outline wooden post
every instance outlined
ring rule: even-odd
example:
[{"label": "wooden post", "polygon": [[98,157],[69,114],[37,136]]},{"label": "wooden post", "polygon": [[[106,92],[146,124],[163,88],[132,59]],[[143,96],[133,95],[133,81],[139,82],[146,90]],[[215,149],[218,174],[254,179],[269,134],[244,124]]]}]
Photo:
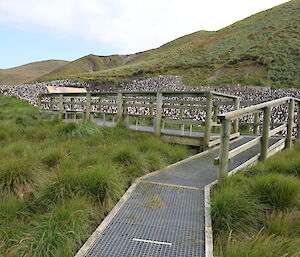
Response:
[{"label": "wooden post", "polygon": [[211,92],[208,92],[206,95],[206,112],[205,123],[204,140],[203,138],[204,145],[204,149],[208,149],[209,147],[210,137],[211,133],[212,121],[212,113],[213,101],[213,97]]},{"label": "wooden post", "polygon": [[156,98],[156,111],[155,128],[155,132],[157,136],[161,135],[161,125],[163,105],[163,100],[162,93],[157,93]]},{"label": "wooden post", "polygon": [[[217,105],[213,105],[213,122],[215,122],[216,124],[218,117],[217,118],[218,115],[218,106]],[[213,127],[213,132],[217,132],[217,127]]]},{"label": "wooden post", "polygon": [[117,95],[117,123],[121,123],[123,119],[124,103],[123,97],[123,93],[122,92],[118,92]]},{"label": "wooden post", "polygon": [[[233,132],[235,133],[239,132],[239,121],[238,117],[235,121],[234,119],[233,126]],[[237,97],[234,101],[234,109],[236,110],[240,109],[240,99],[238,98]]]},{"label": "wooden post", "polygon": [[53,104],[54,100],[53,102],[54,99],[52,95],[50,97],[50,104],[49,108],[52,112],[54,109],[54,102]]},{"label": "wooden post", "polygon": [[61,120],[63,119],[64,103],[63,100],[64,102],[64,98],[63,94],[59,94],[59,107],[58,109],[59,113],[58,117],[60,121]]},{"label": "wooden post", "polygon": [[259,124],[258,126],[259,118],[259,112],[255,112],[254,115],[254,120],[253,131],[254,135],[258,135],[259,131]]},{"label": "wooden post", "polygon": [[292,137],[293,133],[294,115],[295,103],[294,99],[291,99],[289,103],[288,109],[288,113],[287,130],[285,146],[286,149],[290,149],[292,146]]},{"label": "wooden post", "polygon": [[219,168],[218,181],[222,183],[226,177],[228,172],[228,159],[230,140],[230,133],[231,121],[229,120],[223,119],[221,122],[221,135],[220,133],[221,141],[220,145],[219,162]]},{"label": "wooden post", "polygon": [[297,103],[298,108],[297,123],[297,139],[300,139],[300,102]]},{"label": "wooden post", "polygon": [[260,160],[263,161],[267,159],[267,154],[269,142],[270,121],[271,117],[271,108],[269,107],[265,107],[263,110],[263,123],[262,134],[261,145],[261,149]]},{"label": "wooden post", "polygon": [[42,99],[41,95],[38,95],[38,101],[37,106],[38,104],[38,110],[40,114],[41,111],[41,99]]},{"label": "wooden post", "polygon": [[89,92],[87,92],[86,97],[86,114],[85,118],[86,120],[90,120],[91,118],[91,93]]}]

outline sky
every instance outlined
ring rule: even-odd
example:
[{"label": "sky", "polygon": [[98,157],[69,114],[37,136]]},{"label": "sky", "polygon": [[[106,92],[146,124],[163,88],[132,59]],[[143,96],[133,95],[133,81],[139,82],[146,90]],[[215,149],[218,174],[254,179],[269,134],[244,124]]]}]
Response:
[{"label": "sky", "polygon": [[217,30],[256,13],[286,2],[282,0],[253,0],[249,1],[235,0],[109,0],[0,0],[0,69],[13,67],[31,62],[52,59],[56,59],[72,61],[88,54],[104,55],[119,54],[130,54],[158,47],[174,39],[199,30]]}]

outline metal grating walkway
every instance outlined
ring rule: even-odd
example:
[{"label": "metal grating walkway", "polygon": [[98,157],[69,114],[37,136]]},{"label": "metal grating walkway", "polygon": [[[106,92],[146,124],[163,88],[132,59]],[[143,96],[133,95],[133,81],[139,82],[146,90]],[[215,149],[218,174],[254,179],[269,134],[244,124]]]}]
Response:
[{"label": "metal grating walkway", "polygon": [[[140,183],[130,198],[108,226],[100,239],[87,256],[126,256],[130,257],[147,256],[151,257],[164,256],[176,256],[180,257],[193,256],[200,256],[204,251],[203,247],[204,233],[204,210],[202,204],[204,197],[204,192],[199,190],[187,189],[178,188],[144,183]],[[141,240],[148,240],[152,242],[145,242]]]},{"label": "metal grating walkway", "polygon": [[[215,149],[197,158],[162,171],[141,181],[125,203],[109,224],[86,256],[93,257],[188,257],[205,257],[205,251],[204,232],[205,227],[204,212],[204,194],[203,187],[216,179],[217,175],[217,166],[213,166],[213,159],[218,156],[219,149]],[[235,168],[258,153],[259,151],[259,146],[255,146],[232,159],[229,166],[231,170]],[[255,137],[247,136],[231,144],[232,149],[253,139]],[[279,139],[271,139],[270,144],[274,143]]]}]

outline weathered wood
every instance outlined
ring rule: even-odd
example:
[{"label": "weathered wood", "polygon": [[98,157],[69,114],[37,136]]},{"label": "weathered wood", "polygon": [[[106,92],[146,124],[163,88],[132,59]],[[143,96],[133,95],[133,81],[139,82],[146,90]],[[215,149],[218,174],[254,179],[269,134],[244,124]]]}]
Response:
[{"label": "weathered wood", "polygon": [[122,105],[124,104],[123,97],[123,93],[119,92],[117,96],[117,123],[121,123],[123,119],[124,106]]},{"label": "weathered wood", "polygon": [[86,114],[85,118],[86,120],[90,120],[91,118],[91,93],[88,92],[86,95]]},{"label": "weathered wood", "polygon": [[[212,141],[209,142],[209,148],[219,144],[221,143],[221,138],[217,138],[219,139],[216,139]],[[230,134],[230,139],[233,139],[240,136],[240,133],[238,132],[236,133]],[[211,136],[211,138],[214,138],[218,136],[216,136]]]},{"label": "weathered wood", "polygon": [[41,107],[42,100],[42,96],[40,95],[38,95],[38,103],[37,104],[38,106],[38,110],[40,113],[42,108]]},{"label": "weathered wood", "polygon": [[156,111],[155,128],[155,132],[157,136],[161,135],[161,125],[162,115],[163,107],[162,109],[163,103],[163,97],[162,93],[157,93],[156,98]]},{"label": "weathered wood", "polygon": [[204,144],[204,149],[210,148],[209,147],[210,138],[212,123],[212,115],[213,101],[213,97],[211,92],[207,92],[206,95],[206,111],[205,122],[204,139],[203,138]]},{"label": "weathered wood", "polygon": [[64,106],[63,102],[64,96],[63,94],[59,94],[59,106],[58,111],[59,109],[59,113],[58,117],[60,121],[61,120],[63,119]]},{"label": "weathered wood", "polygon": [[259,124],[258,126],[259,118],[259,112],[255,112],[254,115],[254,120],[253,131],[254,135],[258,135],[259,131]]},{"label": "weathered wood", "polygon": [[54,98],[51,94],[50,99],[50,106],[49,107],[52,112],[54,109]]},{"label": "weathered wood", "polygon": [[261,149],[260,160],[262,161],[266,160],[267,156],[268,147],[269,141],[270,121],[271,117],[271,107],[268,106],[263,109],[263,125],[262,132],[261,145]]},{"label": "weathered wood", "polygon": [[291,98],[289,97],[282,97],[284,98],[277,99],[272,101],[266,102],[252,106],[234,111],[224,114],[217,116],[221,119],[233,119],[240,118],[249,114],[251,114],[255,112],[265,108],[266,107],[272,107],[289,102]]},{"label": "weathered wood", "polygon": [[285,124],[283,124],[278,127],[274,129],[269,132],[269,137],[270,137],[277,134],[278,133],[286,129],[287,127],[287,125]]},{"label": "weathered wood", "polygon": [[206,110],[206,106],[199,105],[197,106],[193,105],[195,106],[189,105],[169,105],[164,103],[163,107],[165,108],[176,109],[180,109],[195,110]]},{"label": "weathered wood", "polygon": [[220,150],[219,157],[220,155],[219,166],[218,180],[221,184],[227,176],[228,172],[228,163],[229,159],[228,159],[230,140],[230,129],[231,121],[226,119],[223,119],[221,125],[221,137]]},{"label": "weathered wood", "polygon": [[288,116],[287,127],[286,142],[285,147],[286,149],[290,149],[292,146],[292,139],[293,131],[294,115],[295,103],[294,99],[291,99],[288,106]]},{"label": "weathered wood", "polygon": [[297,139],[300,139],[300,103],[298,100],[297,104],[298,108],[297,119]]},{"label": "weathered wood", "polygon": [[285,138],[282,139],[272,145],[268,148],[267,158],[271,157],[271,156],[280,151],[283,149],[284,149],[285,145]]},{"label": "weathered wood", "polygon": [[213,132],[216,132],[217,130],[216,126],[214,125],[217,123],[218,117],[218,106],[214,104],[213,107],[213,125],[212,123],[213,128]]},{"label": "weathered wood", "polygon": [[[239,131],[239,118],[236,118],[233,122],[233,132],[236,133]],[[237,97],[234,101],[234,108],[235,110],[239,110],[240,108],[240,99],[238,98]]]}]

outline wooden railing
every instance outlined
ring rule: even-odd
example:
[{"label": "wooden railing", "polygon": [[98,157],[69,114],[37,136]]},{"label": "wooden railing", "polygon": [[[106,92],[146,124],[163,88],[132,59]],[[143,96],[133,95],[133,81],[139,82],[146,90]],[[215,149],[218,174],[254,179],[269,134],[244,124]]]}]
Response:
[{"label": "wooden railing", "polygon": [[[79,119],[94,120],[100,117],[103,121],[103,125],[108,124],[108,117],[113,124],[124,122],[129,126],[133,116],[137,125],[141,125],[142,120],[146,120],[152,124],[153,132],[160,136],[163,132],[165,127],[171,124],[181,126],[179,136],[186,137],[190,137],[188,142],[197,142],[195,145],[201,146],[205,149],[211,147],[220,143],[220,139],[217,139],[210,134],[221,126],[217,122],[217,118],[220,106],[231,106],[232,109],[240,109],[240,99],[237,97],[212,91],[191,92],[181,91],[179,92],[113,92],[77,93],[43,94],[39,95],[38,105],[42,113],[57,113],[60,119]],[[203,137],[191,141],[194,127],[203,127]],[[233,133],[229,136],[232,138],[239,136],[238,129],[238,120],[236,119],[233,124]],[[188,112],[192,113],[197,110],[198,114],[187,118],[184,112]],[[135,108],[144,110],[144,113],[134,112]],[[171,116],[167,114],[166,110],[172,110]],[[202,120],[199,119],[199,112],[201,112]],[[185,127],[189,127],[188,134]],[[177,138],[174,142],[182,140]]]},{"label": "wooden railing", "polygon": [[[235,170],[242,168],[255,162],[258,160],[264,160],[284,148],[291,148],[292,146],[294,128],[296,128],[295,134],[297,134],[297,138],[300,138],[300,100],[290,97],[285,97],[283,98],[258,104],[245,108],[237,110],[217,116],[221,124],[220,149],[219,157],[215,159],[215,164],[219,165],[219,175],[218,180],[221,181],[228,175],[228,166],[229,160],[256,145],[260,143],[260,153],[256,155],[246,162],[237,167]],[[259,134],[258,125],[262,126],[261,134],[250,141],[230,151],[229,149],[230,143],[230,135],[231,131],[230,124],[234,121],[247,115],[254,115],[254,126],[253,131],[255,135]],[[273,107],[287,105],[288,109],[288,116],[287,121],[284,121],[276,127],[272,129],[270,128],[271,120],[271,111]],[[269,141],[270,137],[274,136],[280,132],[282,138],[269,147]],[[297,124],[294,123],[295,115],[295,103],[297,103]],[[263,119],[262,123],[258,123],[258,118],[261,111],[263,115]],[[285,131],[285,136],[283,136],[283,131]]]}]

